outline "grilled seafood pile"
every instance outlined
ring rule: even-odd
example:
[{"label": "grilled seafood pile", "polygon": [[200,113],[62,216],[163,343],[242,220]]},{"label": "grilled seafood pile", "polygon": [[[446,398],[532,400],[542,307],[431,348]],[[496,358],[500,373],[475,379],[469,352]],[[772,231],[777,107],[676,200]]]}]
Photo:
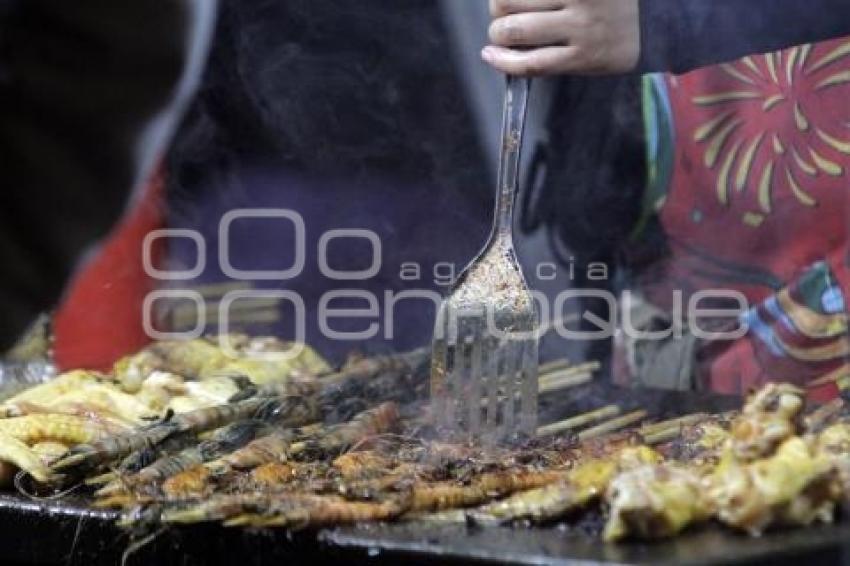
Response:
[{"label": "grilled seafood pile", "polygon": [[329,371],[327,364],[308,348],[298,349],[297,355],[282,357],[291,345],[272,339],[252,339],[242,336],[231,336],[229,342],[231,348],[225,352],[214,339],[156,343],[136,354],[118,361],[110,373],[81,370],[65,373],[0,402],[0,482],[9,484],[11,466],[19,468],[41,483],[51,483],[57,479],[49,464],[63,457],[72,446],[110,443],[141,429],[146,440],[133,446],[135,453],[147,449],[153,439],[164,439],[164,428],[156,424],[169,420],[169,428],[226,404],[241,392],[283,384],[292,384]]},{"label": "grilled seafood pile", "polygon": [[[280,350],[282,342],[238,338],[245,356],[224,355],[213,339],[155,345],[118,363],[111,375],[72,372],[0,404],[0,459],[20,468],[42,490],[88,485],[94,506],[121,510],[121,524],[137,532],[162,526],[216,521],[228,526],[298,528],[370,521],[417,521],[485,525],[558,523],[592,508],[602,509],[608,519],[602,534],[606,540],[671,537],[694,525],[713,520],[755,537],[773,526],[804,526],[833,520],[837,507],[850,504],[850,419],[841,400],[807,412],[802,391],[786,384],[770,384],[750,396],[740,411],[717,415],[698,414],[650,423],[644,410],[622,415],[619,406],[602,407],[541,428],[535,438],[517,438],[510,446],[490,447],[444,441],[432,428],[426,411],[428,351],[377,358],[354,359],[335,372],[310,350],[287,362],[257,361],[248,352]],[[585,383],[595,367],[559,364],[541,370],[541,393]]]}]

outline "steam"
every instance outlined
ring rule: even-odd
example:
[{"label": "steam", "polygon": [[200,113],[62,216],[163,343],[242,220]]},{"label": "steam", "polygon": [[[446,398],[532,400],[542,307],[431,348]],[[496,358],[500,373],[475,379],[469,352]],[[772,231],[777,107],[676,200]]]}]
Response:
[{"label": "steam", "polygon": [[[435,2],[406,2],[388,9],[384,2],[351,3],[343,0],[243,1],[223,1],[218,33],[202,92],[184,123],[168,159],[172,226],[198,229],[210,238],[207,272],[195,284],[219,281],[214,226],[223,213],[238,207],[290,208],[305,216],[312,260],[319,236],[332,228],[367,228],[376,232],[383,242],[383,267],[367,286],[399,292],[407,288],[437,288],[427,276],[435,264],[447,262],[463,265],[477,252],[488,231],[492,206],[491,173],[479,146],[472,117],[446,46],[446,34]],[[233,245],[233,256],[244,265],[290,265],[291,255],[287,232],[272,232],[261,241],[259,234],[247,234]],[[377,350],[408,349],[430,341],[434,314],[428,309],[412,309],[390,343],[377,340],[365,347]],[[309,309],[315,307],[319,294],[339,284],[322,278],[310,260],[302,276],[281,286],[301,292]],[[351,348],[351,343],[336,344],[309,327],[307,339],[321,350],[341,356]],[[338,270],[363,268],[355,251],[337,250],[329,259]],[[424,281],[405,282],[399,279],[399,266],[407,260],[421,263]],[[192,252],[178,243],[171,249],[178,255]]]}]

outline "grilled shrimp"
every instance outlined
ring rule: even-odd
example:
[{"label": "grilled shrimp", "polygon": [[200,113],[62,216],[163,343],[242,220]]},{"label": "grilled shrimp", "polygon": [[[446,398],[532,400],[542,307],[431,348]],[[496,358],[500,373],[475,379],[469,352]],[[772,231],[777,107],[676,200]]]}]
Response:
[{"label": "grilled shrimp", "polygon": [[110,408],[96,402],[82,401],[77,401],[63,397],[61,401],[46,406],[26,401],[16,402],[4,407],[5,414],[1,418],[11,418],[36,415],[53,414],[60,414],[74,416],[101,423],[110,429],[118,431],[128,429],[140,423],[115,412]]},{"label": "grilled shrimp", "polygon": [[162,491],[167,499],[175,500],[205,497],[212,493],[214,486],[210,481],[211,477],[209,470],[203,466],[196,466],[172,476],[162,483]]},{"label": "grilled shrimp", "polygon": [[199,433],[215,429],[234,421],[250,418],[263,403],[259,400],[250,399],[239,403],[205,408],[167,418],[162,422],[151,425],[130,433],[109,437],[98,442],[74,447],[68,455],[54,465],[54,469],[59,470],[77,469],[84,470],[112,461],[124,458],[135,452],[157,445],[175,433]]},{"label": "grilled shrimp", "polygon": [[283,397],[274,397],[266,399],[260,398],[252,399],[258,404],[252,418],[269,423],[273,423],[280,427],[298,427],[312,423],[320,419],[321,415],[320,409],[313,397],[296,395],[290,395]]},{"label": "grilled shrimp", "polygon": [[48,403],[65,394],[79,390],[86,385],[99,383],[106,378],[101,374],[94,372],[82,370],[78,370],[62,374],[44,384],[30,388],[5,401],[0,407],[0,414],[5,415],[8,407],[13,406],[17,403],[26,402],[41,405]]},{"label": "grilled shrimp", "polygon": [[189,433],[178,433],[167,437],[161,442],[155,445],[150,445],[125,457],[118,466],[117,472],[124,475],[137,473],[144,468],[152,464],[158,459],[169,454],[173,454],[190,447],[196,445],[198,441],[196,435]]},{"label": "grilled shrimp", "polygon": [[264,490],[271,490],[277,487],[284,486],[300,478],[301,472],[300,468],[295,465],[277,462],[273,462],[256,467],[249,475],[249,482],[252,488]]},{"label": "grilled shrimp", "polygon": [[387,458],[381,455],[371,451],[359,451],[355,452],[349,452],[338,457],[332,463],[333,468],[337,470],[342,478],[346,480],[350,480],[365,479],[386,474],[393,467],[391,461]]},{"label": "grilled shrimp", "polygon": [[192,340],[164,341],[152,344],[137,354],[118,361],[114,367],[114,373],[122,382],[132,386],[136,384],[139,376],[145,377],[156,370],[165,371],[193,379],[199,378],[204,371],[216,368],[226,363],[228,359],[220,348],[204,339],[200,338]]},{"label": "grilled shrimp", "polygon": [[[328,371],[328,366],[314,351],[305,346],[297,356],[274,356],[275,353],[288,353],[293,345],[273,339],[253,339],[240,335],[231,335],[226,337],[202,338],[183,341],[166,341],[155,343],[137,354],[120,360],[114,367],[114,372],[122,384],[129,389],[138,386],[141,380],[155,370],[167,371],[195,380],[202,380],[215,375],[242,375],[259,384],[285,379],[295,370],[319,373]],[[233,351],[226,351],[221,347],[224,338]]]},{"label": "grilled shrimp", "polygon": [[170,421],[181,431],[188,431],[200,433],[216,429],[233,422],[249,419],[268,422],[273,422],[282,426],[300,426],[312,422],[319,417],[318,409],[311,399],[297,396],[292,396],[281,398],[266,398],[254,397],[233,403],[218,405],[175,415]]},{"label": "grilled shrimp", "polygon": [[276,526],[300,527],[358,522],[387,520],[400,516],[409,508],[410,497],[397,495],[382,502],[370,503],[349,501],[337,496],[326,496],[307,494],[287,494],[275,497],[263,494],[217,496],[199,504],[185,508],[165,510],[161,516],[164,523],[194,523],[237,518],[228,524],[235,525]]},{"label": "grilled shrimp", "polygon": [[220,520],[247,513],[260,512],[269,505],[270,498],[268,494],[256,493],[240,494],[216,495],[203,501],[185,506],[177,506],[163,511],[161,518],[163,523],[196,523]]},{"label": "grilled shrimp", "polygon": [[414,483],[411,508],[411,512],[433,512],[476,505],[520,491],[542,487],[553,483],[563,478],[563,472],[553,471],[534,472],[518,471],[507,471],[503,472],[486,473],[474,478],[470,484],[464,485],[453,482],[431,483]]},{"label": "grilled shrimp", "polygon": [[[294,375],[320,375],[329,372],[330,368],[325,361],[306,345],[280,341],[274,338],[257,338],[237,337],[236,341],[232,335],[229,340],[238,352],[238,358],[232,358],[216,371],[221,373],[238,374],[248,377],[254,384],[264,386],[268,384],[282,383],[288,380]],[[296,356],[292,354],[295,347],[300,349]]]},{"label": "grilled shrimp", "polygon": [[338,497],[326,496],[299,496],[276,501],[263,514],[253,513],[241,515],[225,521],[225,526],[282,527],[298,528],[357,523],[386,521],[398,518],[408,510],[410,505],[410,497],[396,494],[382,501],[374,502],[349,501]]},{"label": "grilled shrimp", "polygon": [[314,396],[321,391],[321,384],[313,375],[307,376],[296,375],[285,381],[281,382],[275,382],[266,384],[256,390],[256,395],[264,397],[283,397],[296,396],[309,397]]},{"label": "grilled shrimp", "polygon": [[80,405],[93,407],[96,413],[104,412],[129,421],[137,425],[159,414],[134,396],[118,390],[113,384],[101,383],[88,384],[76,390],[60,396],[51,402],[47,402],[45,406],[49,408],[56,406],[69,405]]},{"label": "grilled shrimp", "polygon": [[29,445],[44,441],[55,441],[70,445],[88,443],[105,438],[113,431],[104,424],[78,416],[47,413],[49,414],[37,414],[0,420],[0,432],[13,437]]},{"label": "grilled shrimp", "polygon": [[300,452],[300,456],[332,455],[337,454],[349,447],[371,436],[393,431],[399,423],[399,415],[397,405],[392,402],[388,402],[359,414],[350,421],[331,427],[317,439],[312,439],[293,446],[293,453]]},{"label": "grilled shrimp", "polygon": [[52,465],[54,471],[70,471],[83,472],[93,469],[100,465],[126,457],[138,451],[157,445],[177,431],[176,425],[168,422],[152,425],[135,432],[118,435],[110,436],[92,443],[79,444],[71,449],[66,456]]},{"label": "grilled shrimp", "polygon": [[391,356],[358,360],[344,368],[340,372],[326,376],[320,380],[324,386],[320,394],[320,405],[327,407],[338,407],[353,399],[368,399],[374,402],[406,402],[415,400],[419,394],[424,394],[424,389],[427,385],[427,365],[430,360],[430,354],[425,348],[413,352]]},{"label": "grilled shrimp", "polygon": [[65,444],[49,441],[35,443],[31,448],[41,459],[44,464],[49,466],[49,464],[63,456],[68,451],[68,447]]},{"label": "grilled shrimp", "polygon": [[175,415],[169,423],[175,425],[178,430],[199,433],[217,429],[232,422],[252,418],[257,411],[263,406],[263,401],[258,399],[249,399],[236,403],[213,406]]},{"label": "grilled shrimp", "polygon": [[229,361],[213,372],[209,372],[205,377],[235,375],[244,376],[252,383],[259,386],[283,384],[291,375],[293,371],[292,363],[270,360],[262,358],[243,358]]},{"label": "grilled shrimp", "polygon": [[7,434],[0,432],[0,461],[8,462],[13,464],[30,475],[37,481],[41,483],[49,483],[55,479],[41,458],[38,453],[16,438]]},{"label": "grilled shrimp", "polygon": [[498,521],[503,522],[525,519],[537,522],[551,521],[562,517],[570,512],[584,507],[601,496],[605,491],[609,483],[618,471],[631,469],[642,465],[660,462],[660,456],[649,447],[638,446],[621,448],[620,452],[604,459],[589,460],[562,474],[559,480],[543,487],[518,493],[506,499],[484,506],[471,513],[471,517],[482,522]]},{"label": "grilled shrimp", "polygon": [[[186,381],[183,385],[182,390],[179,395],[165,398],[167,408],[178,414],[185,413],[215,406],[229,404],[232,398],[240,392],[242,387],[241,380],[238,376],[212,376],[199,381]],[[151,394],[155,394],[157,390],[148,387],[148,383],[154,376],[147,380],[140,395],[151,389]]]},{"label": "grilled shrimp", "polygon": [[248,470],[269,463],[285,460],[294,435],[292,431],[277,429],[270,433],[254,440],[245,446],[231,453],[205,464],[206,468],[214,475],[223,475],[235,470]]},{"label": "grilled shrimp", "polygon": [[198,466],[221,455],[232,451],[250,441],[264,424],[257,421],[244,421],[235,423],[216,431],[211,438],[200,443],[196,446],[187,448],[176,454],[162,457],[132,476],[117,479],[99,490],[96,495],[103,497],[116,494],[127,489],[135,490],[167,479],[180,473]]},{"label": "grilled shrimp", "polygon": [[152,464],[158,459],[167,455],[176,453],[188,447],[196,445],[198,441],[196,435],[189,433],[172,434],[157,445],[150,445],[130,454],[120,461],[116,469],[97,476],[86,478],[86,485],[103,485],[119,478],[135,474],[144,468]]},{"label": "grilled shrimp", "polygon": [[[86,470],[108,462],[124,458],[138,451],[155,446],[174,434],[197,434],[219,428],[233,422],[256,418],[265,419],[276,419],[285,423],[296,422],[304,425],[313,418],[313,409],[310,403],[287,398],[280,400],[257,398],[251,398],[235,403],[208,407],[185,413],[170,416],[162,422],[151,425],[130,433],[108,437],[98,442],[75,446],[68,455],[53,466],[57,470]],[[192,461],[191,465],[203,463]]]}]

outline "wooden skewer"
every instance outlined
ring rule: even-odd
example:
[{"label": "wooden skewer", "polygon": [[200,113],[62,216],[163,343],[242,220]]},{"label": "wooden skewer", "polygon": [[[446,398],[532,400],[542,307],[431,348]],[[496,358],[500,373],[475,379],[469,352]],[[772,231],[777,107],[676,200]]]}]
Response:
[{"label": "wooden skewer", "polygon": [[540,365],[538,372],[538,374],[542,377],[547,374],[549,374],[559,370],[566,369],[571,366],[571,362],[567,358],[563,358],[549,362],[545,364]]},{"label": "wooden skewer", "polygon": [[639,410],[601,424],[583,431],[578,434],[578,440],[584,441],[599,437],[609,433],[614,432],[639,422],[647,417],[648,413],[644,410]]},{"label": "wooden skewer", "polygon": [[610,405],[605,407],[591,411],[587,413],[570,418],[563,421],[540,427],[537,432],[537,437],[550,436],[585,426],[597,421],[612,417],[616,417],[620,414],[621,410],[617,405]]},{"label": "wooden skewer", "polygon": [[538,390],[540,394],[557,391],[586,384],[593,380],[593,376],[589,373],[565,376],[556,380],[547,380],[539,383]]},{"label": "wooden skewer", "polygon": [[683,426],[693,424],[709,417],[709,415],[705,413],[695,413],[697,414],[688,415],[645,425],[640,430],[641,434],[646,435],[655,433],[670,429],[679,429]]},{"label": "wooden skewer", "polygon": [[664,429],[643,435],[644,442],[649,446],[660,444],[674,439],[680,435],[682,429],[678,425],[670,428]]},{"label": "wooden skewer", "polygon": [[682,430],[685,426],[694,425],[706,420],[711,419],[725,420],[733,418],[737,413],[737,411],[729,411],[713,415],[705,413],[698,413],[661,422],[648,424],[640,428],[639,431],[647,445],[652,445],[671,440],[681,434]]},{"label": "wooden skewer", "polygon": [[582,375],[588,373],[592,373],[599,370],[602,365],[598,362],[589,362],[587,363],[573,366],[550,372],[544,375],[541,373],[539,380],[540,380],[541,384],[550,381],[555,381],[577,375]]}]

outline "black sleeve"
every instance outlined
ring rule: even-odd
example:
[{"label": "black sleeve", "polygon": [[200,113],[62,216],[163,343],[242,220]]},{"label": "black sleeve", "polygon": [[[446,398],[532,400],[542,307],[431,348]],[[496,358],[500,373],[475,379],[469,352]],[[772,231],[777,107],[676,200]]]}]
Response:
[{"label": "black sleeve", "polygon": [[641,34],[642,47],[639,68],[641,72],[668,71],[682,73],[700,67],[736,59],[749,54],[764,53],[800,44],[821,41],[850,34],[850,0],[640,0]]},{"label": "black sleeve", "polygon": [[209,36],[212,0],[147,0],[139,2],[117,2],[113,0],[78,0],[70,3],[51,0],[3,1],[0,22],[0,267],[0,349],[6,346],[38,313],[54,307],[67,280],[85,251],[108,231],[126,208],[130,193],[156,159],[176,121],[176,112],[193,90],[188,70],[197,66]]}]

